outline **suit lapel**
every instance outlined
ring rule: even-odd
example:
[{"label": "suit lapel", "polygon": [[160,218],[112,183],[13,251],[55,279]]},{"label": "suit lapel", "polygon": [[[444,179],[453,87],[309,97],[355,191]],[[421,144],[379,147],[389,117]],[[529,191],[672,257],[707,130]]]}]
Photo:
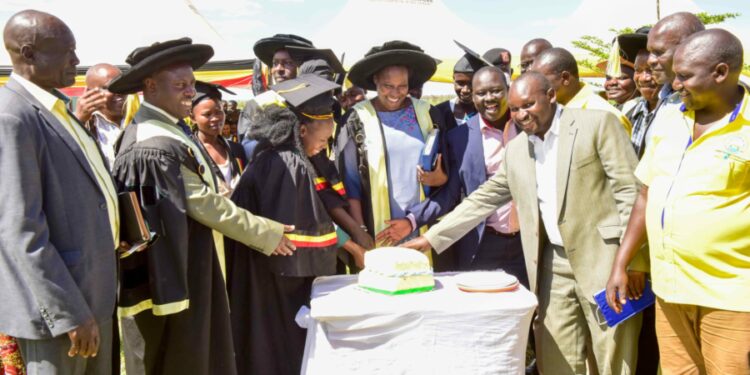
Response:
[{"label": "suit lapel", "polygon": [[[81,147],[72,136],[65,126],[30,93],[22,86],[12,79],[7,82],[7,88],[13,91],[26,100],[36,109],[40,117],[45,123],[49,127],[63,140],[63,142],[69,149],[94,184],[98,186],[98,182],[90,165]],[[73,116],[74,123],[73,126],[81,126]]]},{"label": "suit lapel", "polygon": [[539,222],[538,211],[539,207],[538,202],[538,197],[536,171],[536,161],[534,145],[524,132],[517,137],[523,137],[525,149],[521,152],[516,153],[520,156],[517,167],[515,160],[510,160],[509,168],[517,168],[520,172],[518,175],[524,179],[517,185],[523,187],[529,187],[522,189],[527,196],[526,201],[530,203],[529,212],[533,212],[534,223]]},{"label": "suit lapel", "polygon": [[572,154],[578,129],[572,117],[566,116],[567,112],[563,111],[560,120],[560,126],[559,131],[556,179],[557,193],[557,217],[559,218],[565,203],[565,199],[567,190],[572,160]]},{"label": "suit lapel", "polygon": [[472,191],[485,182],[486,182],[486,169],[484,157],[483,142],[481,131],[477,116],[475,116],[464,126],[468,126],[468,138],[466,147],[466,153],[469,157],[470,162],[469,166],[473,171],[467,175],[471,176],[477,176],[474,186],[468,186]]}]

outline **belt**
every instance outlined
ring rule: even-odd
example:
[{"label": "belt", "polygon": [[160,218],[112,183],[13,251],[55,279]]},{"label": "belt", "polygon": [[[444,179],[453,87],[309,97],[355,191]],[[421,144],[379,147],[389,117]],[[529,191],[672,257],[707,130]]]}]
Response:
[{"label": "belt", "polygon": [[500,232],[489,226],[485,226],[485,233],[487,233],[501,237],[509,238],[513,238],[517,236],[520,232],[518,231],[511,233],[506,233]]}]

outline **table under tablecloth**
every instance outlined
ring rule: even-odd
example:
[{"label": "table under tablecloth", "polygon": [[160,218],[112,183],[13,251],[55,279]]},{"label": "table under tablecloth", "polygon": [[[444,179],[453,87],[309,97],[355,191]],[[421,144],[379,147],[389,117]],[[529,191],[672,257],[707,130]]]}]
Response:
[{"label": "table under tablecloth", "polygon": [[302,374],[468,374],[524,374],[525,353],[532,314],[537,305],[537,297],[521,286],[514,292],[492,293],[469,293],[458,290],[454,280],[454,274],[439,274],[435,276],[436,288],[430,292],[392,296],[367,291],[358,287],[356,276],[342,276],[320,277],[314,281],[310,310],[303,308],[298,315],[298,323],[308,328]]}]

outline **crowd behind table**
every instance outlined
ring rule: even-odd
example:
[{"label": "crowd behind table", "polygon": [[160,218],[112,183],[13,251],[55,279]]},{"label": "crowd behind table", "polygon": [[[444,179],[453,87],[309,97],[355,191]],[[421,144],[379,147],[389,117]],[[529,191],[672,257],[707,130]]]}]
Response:
[{"label": "crowd behind table", "polygon": [[[457,98],[432,106],[415,93],[435,72],[438,63],[418,46],[398,39],[373,47],[346,72],[332,51],[294,34],[278,34],[255,42],[254,56],[269,67],[269,77],[254,83],[255,97],[242,105],[221,100],[225,87],[195,80],[193,72],[213,57],[213,47],[182,38],[137,48],[125,58],[130,67],[123,73],[108,61],[92,66],[86,74],[86,90],[75,106],[58,90],[74,84],[77,61],[75,36],[62,20],[41,11],[25,10],[10,17],[2,36],[14,70],[0,93],[0,261],[0,371],[9,374],[117,374],[121,349],[128,374],[299,374],[307,335],[294,321],[298,309],[309,304],[314,278],[362,270],[366,250],[395,245],[431,252],[435,271],[506,270],[538,297],[539,305],[530,328],[535,361],[526,372],[548,374],[706,374],[750,374],[750,143],[750,97],[741,81],[743,48],[738,38],[722,28],[706,30],[693,13],[667,15],[653,26],[618,36],[612,47],[618,58],[600,63],[607,76],[603,97],[581,79],[572,53],[537,37],[520,50],[521,74],[512,80],[511,51],[498,47],[481,54],[458,42],[453,79]],[[157,238],[144,250],[135,252],[120,213],[127,192],[135,192],[146,223]],[[593,295],[605,288],[608,307],[616,311],[642,296],[648,282],[656,296],[656,304],[613,328],[604,323]],[[427,140],[437,130],[438,155],[432,164],[420,163]]]}]

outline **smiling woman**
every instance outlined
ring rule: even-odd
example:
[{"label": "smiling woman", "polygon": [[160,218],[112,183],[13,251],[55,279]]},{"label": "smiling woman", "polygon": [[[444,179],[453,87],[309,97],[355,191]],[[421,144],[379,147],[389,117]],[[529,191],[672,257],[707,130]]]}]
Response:
[{"label": "smiling woman", "polygon": [[199,81],[195,83],[196,95],[192,101],[192,107],[190,118],[196,125],[195,137],[199,146],[210,156],[209,164],[218,180],[219,192],[225,196],[229,196],[238,182],[241,174],[247,164],[247,158],[241,145],[225,138],[222,133],[226,118],[222,105],[222,91],[231,94],[235,94],[222,86]]},{"label": "smiling woman", "polygon": [[[431,106],[425,101],[408,97],[410,87],[419,87],[432,76],[436,69],[436,62],[417,46],[403,41],[391,41],[371,49],[364,58],[353,65],[348,77],[356,86],[377,91],[377,97],[359,103],[354,106],[338,139],[338,159],[342,164],[340,170],[344,171],[344,182],[349,198],[351,216],[372,233],[379,233],[380,242],[390,242],[390,219],[404,217],[407,208],[420,202],[425,195],[421,184],[442,171],[424,173],[417,167],[424,144],[436,121],[431,116]],[[399,226],[400,238],[417,231],[407,223]]]}]

